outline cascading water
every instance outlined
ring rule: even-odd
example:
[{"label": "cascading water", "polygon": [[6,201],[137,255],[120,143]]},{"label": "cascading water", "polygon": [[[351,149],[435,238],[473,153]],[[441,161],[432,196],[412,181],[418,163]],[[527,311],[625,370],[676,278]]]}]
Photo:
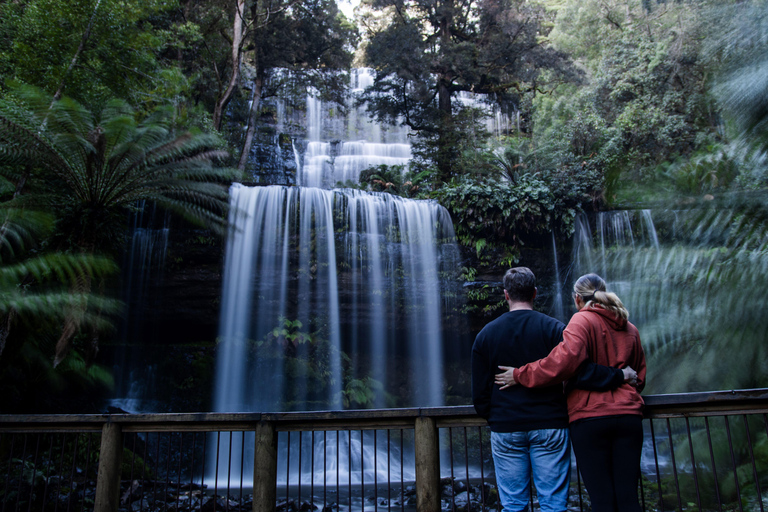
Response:
[{"label": "cascading water", "polygon": [[[248,411],[278,411],[288,409],[336,409],[352,404],[354,387],[363,383],[375,391],[372,405],[387,406],[387,396],[402,395],[402,406],[441,406],[443,391],[442,317],[447,295],[437,275],[456,267],[457,250],[449,214],[435,202],[410,200],[386,194],[366,193],[355,190],[329,190],[270,186],[251,188],[235,184],[231,189],[230,235],[227,246],[214,409],[219,412]],[[239,455],[224,465],[219,463],[220,478],[228,473],[230,463],[239,468]],[[342,353],[349,354],[350,362],[342,368]],[[393,369],[400,367],[395,381]],[[230,451],[225,441],[223,453]]]},{"label": "cascading water", "polygon": [[[311,94],[307,98],[307,117],[309,141],[304,159],[304,165],[299,175],[299,185],[307,187],[331,188],[339,184],[358,184],[361,171],[371,167],[381,165],[406,167],[411,157],[411,149],[407,139],[407,131],[401,127],[391,127],[384,131],[381,125],[371,122],[361,107],[355,105],[351,99],[347,108],[351,111],[351,115],[336,119],[332,116],[324,115],[326,109],[322,101]],[[367,69],[356,69],[352,76],[352,98],[372,83],[372,71]]]},{"label": "cascading water", "polygon": [[160,293],[168,247],[169,229],[169,219],[166,213],[160,215],[154,205],[147,205],[145,201],[140,201],[136,206],[136,212],[132,217],[130,248],[126,254],[123,267],[125,271],[124,276],[125,320],[122,332],[123,340],[115,359],[114,371],[116,392],[108,405],[131,412],[144,412],[153,408],[147,403],[150,399],[146,391],[154,387],[156,364],[147,365],[135,364],[140,358],[139,352],[132,344],[152,341],[153,329],[148,311],[152,311],[162,299]]},{"label": "cascading water", "polygon": [[[444,346],[451,343],[442,327],[446,316],[456,308],[455,280],[441,280],[440,276],[456,271],[458,258],[452,223],[446,210],[435,202],[410,200],[391,195],[347,189],[327,189],[338,182],[357,182],[362,169],[379,165],[407,165],[411,150],[402,131],[383,129],[362,118],[330,122],[320,101],[307,98],[308,140],[302,160],[297,153],[300,188],[272,186],[250,188],[235,183],[230,190],[230,233],[227,241],[213,410],[217,412],[307,410],[399,406],[442,406],[444,393]],[[329,451],[356,454],[378,447],[380,467],[361,467],[358,455],[340,459],[328,477],[370,481],[386,468],[386,459],[413,456],[370,435],[345,437],[329,439],[281,439],[279,449],[288,456],[301,443],[320,462]],[[220,459],[210,459],[206,481],[216,477],[219,487],[230,485],[230,472],[243,466],[243,482],[250,482],[253,441],[244,436],[222,434],[218,440]],[[309,459],[290,467],[301,477],[318,479]],[[412,467],[396,469],[406,481],[413,478]],[[359,88],[371,76],[362,71],[354,77]],[[353,134],[351,143],[326,135]]]}]

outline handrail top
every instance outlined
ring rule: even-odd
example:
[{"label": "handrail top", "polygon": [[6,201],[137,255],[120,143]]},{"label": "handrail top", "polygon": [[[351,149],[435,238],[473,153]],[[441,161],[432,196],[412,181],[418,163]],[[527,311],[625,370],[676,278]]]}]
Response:
[{"label": "handrail top", "polygon": [[[201,422],[220,423],[257,423],[261,421],[274,421],[280,423],[287,423],[312,421],[320,423],[348,420],[367,421],[407,420],[422,417],[432,417],[438,419],[460,418],[477,415],[472,405],[454,406],[383,409],[365,409],[330,411],[264,412],[237,412],[221,413],[207,412],[185,413],[91,414],[38,414],[22,415],[0,414],[0,425],[19,424],[92,424],[115,423],[128,424]],[[734,405],[768,405],[768,388],[755,388],[755,389],[649,395],[644,397],[646,406],[656,410],[685,407],[689,408],[706,407],[729,404]]]}]

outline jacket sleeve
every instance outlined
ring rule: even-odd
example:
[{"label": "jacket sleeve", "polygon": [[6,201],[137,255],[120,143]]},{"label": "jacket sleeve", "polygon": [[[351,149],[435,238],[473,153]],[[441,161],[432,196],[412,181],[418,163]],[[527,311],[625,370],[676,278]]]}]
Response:
[{"label": "jacket sleeve", "polygon": [[624,383],[624,374],[622,369],[597,364],[588,360],[580,366],[576,375],[569,383],[569,388],[577,388],[590,391],[603,391],[612,390]]},{"label": "jacket sleeve", "polygon": [[563,341],[554,348],[547,357],[520,367],[513,372],[513,376],[516,382],[526,387],[538,387],[550,385],[565,381],[576,374],[582,362],[588,360],[588,355],[586,342],[587,338],[587,326],[576,320],[576,315],[563,332]]},{"label": "jacket sleeve", "polygon": [[637,341],[635,360],[636,358],[635,365],[633,367],[637,373],[637,381],[636,388],[640,393],[643,390],[646,382],[646,362],[643,348],[640,342],[639,334],[636,330],[636,343]]},{"label": "jacket sleeve", "polygon": [[472,395],[474,407],[479,416],[486,419],[490,416],[492,387],[494,384],[494,377],[489,370],[489,362],[487,356],[482,350],[482,345],[479,335],[473,345],[471,360],[472,370]]}]

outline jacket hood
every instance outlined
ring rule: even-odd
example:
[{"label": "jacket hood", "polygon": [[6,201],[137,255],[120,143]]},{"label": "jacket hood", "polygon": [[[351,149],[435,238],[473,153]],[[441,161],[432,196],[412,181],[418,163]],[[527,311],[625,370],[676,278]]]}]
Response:
[{"label": "jacket hood", "polygon": [[609,310],[599,305],[595,305],[593,304],[582,309],[581,311],[594,313],[603,317],[608,324],[616,330],[625,330],[627,326],[627,320],[617,316]]}]

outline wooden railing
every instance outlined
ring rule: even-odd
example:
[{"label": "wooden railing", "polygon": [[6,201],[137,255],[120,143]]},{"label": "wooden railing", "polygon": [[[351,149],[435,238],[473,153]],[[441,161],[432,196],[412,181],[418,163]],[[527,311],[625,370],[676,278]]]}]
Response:
[{"label": "wooden railing", "polygon": [[[179,444],[184,443],[184,433],[229,432],[254,433],[252,511],[274,511],[277,500],[279,459],[277,438],[280,432],[312,432],[313,444],[315,433],[349,431],[348,438],[352,442],[352,431],[358,432],[361,446],[364,431],[381,431],[399,431],[401,443],[404,431],[412,432],[413,441],[416,507],[419,512],[437,512],[445,503],[446,495],[441,486],[441,456],[446,457],[446,450],[440,446],[440,430],[464,429],[465,441],[468,427],[479,431],[481,479],[487,479],[482,471],[484,420],[478,417],[471,406],[347,411],[223,414],[213,413],[171,414],[51,415],[0,415],[0,462],[7,471],[1,503],[4,510],[15,510],[21,502],[24,510],[44,509],[46,501],[61,500],[62,482],[71,463],[71,484],[64,489],[81,489],[82,497],[64,496],[67,500],[77,499],[77,510],[91,510],[88,461],[94,460],[98,467],[92,509],[99,512],[116,512],[126,500],[125,491],[134,479],[134,466],[146,472],[147,447],[137,463],[136,437],[132,450],[125,438],[137,433],[158,433],[157,453],[160,459],[160,433],[180,433]],[[658,443],[668,444],[677,496],[665,490],[657,458],[655,479],[658,489],[648,491],[654,500],[673,499],[678,502],[665,504],[682,510],[690,498],[703,510],[702,483],[697,480],[711,463],[694,454],[694,437],[708,437],[718,505],[722,503],[717,478],[731,478],[731,468],[726,472],[716,459],[709,421],[723,416],[733,466],[732,470],[738,494],[738,508],[743,506],[742,490],[756,491],[759,510],[764,511],[768,470],[753,451],[768,445],[768,389],[646,396],[646,416],[653,440],[653,454],[657,457],[657,438],[654,429],[660,422],[666,425],[666,433]],[[675,454],[685,450],[686,437],[691,459],[683,465],[690,471],[695,482],[696,498],[682,496]],[[178,486],[173,480],[175,474],[166,467],[166,484],[173,484],[176,493],[182,488],[182,461],[196,466],[196,438],[192,438],[191,461],[179,457]],[[731,429],[737,425],[747,440],[744,448],[734,449]],[[75,445],[55,442],[53,434],[77,434]],[[88,445],[85,464],[74,460],[86,451],[80,435],[87,435]],[[751,465],[753,476],[748,486],[744,482],[744,467]],[[45,476],[45,491],[33,487],[40,476]],[[450,438],[451,476],[454,468],[453,434]],[[195,469],[184,476],[194,488]],[[124,462],[131,465],[131,476],[126,483]],[[751,460],[740,455],[746,462],[736,460],[736,453],[751,453]],[[99,451],[91,447],[91,434],[98,438]],[[171,443],[169,439],[166,466],[170,466]],[[125,453],[135,458],[132,462],[122,460]],[[288,475],[284,485],[296,487]],[[54,498],[52,488],[56,484],[60,487]],[[468,456],[466,482],[470,484]],[[58,458],[62,467],[51,469]],[[298,493],[303,492],[299,475]],[[670,421],[680,422],[674,429]],[[455,493],[451,492],[449,498],[455,501]],[[405,483],[400,482],[402,495]]]}]

